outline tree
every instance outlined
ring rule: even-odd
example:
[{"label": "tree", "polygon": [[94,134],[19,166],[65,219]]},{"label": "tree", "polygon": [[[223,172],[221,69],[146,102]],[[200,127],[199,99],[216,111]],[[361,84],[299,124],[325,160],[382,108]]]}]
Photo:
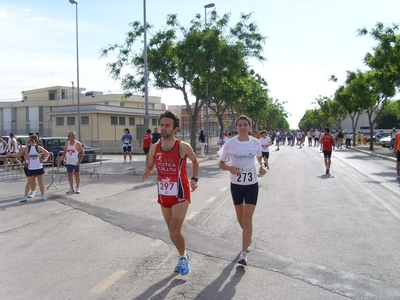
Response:
[{"label": "tree", "polygon": [[388,100],[386,106],[381,109],[381,113],[377,119],[377,124],[376,128],[379,129],[389,129],[398,126],[399,123],[400,125],[400,101]]},{"label": "tree", "polygon": [[[213,98],[217,87],[228,82],[233,77],[241,73],[248,68],[247,59],[254,57],[260,60],[265,60],[262,54],[265,37],[258,33],[258,26],[254,23],[250,22],[251,14],[242,14],[238,23],[232,27],[229,27],[230,15],[226,14],[220,19],[214,10],[206,27],[199,14],[192,20],[189,27],[182,27],[177,20],[177,15],[168,15],[167,19],[166,28],[155,32],[148,43],[148,61],[149,83],[160,89],[167,89],[171,88],[181,91],[191,120],[191,145],[195,150],[196,144],[196,121],[203,105]],[[129,96],[133,90],[143,90],[144,82],[144,64],[143,51],[137,52],[134,46],[143,33],[144,27],[138,22],[130,23],[132,30],[126,34],[128,35],[123,45],[115,44],[102,49],[103,56],[107,56],[111,51],[118,50],[117,62],[107,64],[112,77],[120,81],[126,95]],[[125,66],[131,68],[133,72],[122,76],[122,70]],[[189,93],[195,97],[193,109],[189,100]],[[208,85],[208,93],[205,92]]]},{"label": "tree", "polygon": [[373,53],[369,52],[365,55],[364,60],[365,64],[373,70],[378,72],[374,74],[379,82],[386,82],[400,88],[400,43],[399,24],[394,24],[390,27],[386,27],[380,22],[378,22],[375,27],[368,31],[366,28],[359,29],[358,32],[359,36],[371,35],[379,44],[373,48]]},{"label": "tree", "polygon": [[339,103],[347,114],[348,114],[352,121],[353,145],[353,147],[356,143],[356,129],[358,121],[360,114],[364,111],[365,107],[364,105],[362,95],[361,98],[358,92],[357,93],[357,88],[352,82],[354,79],[353,73],[348,71],[346,80],[345,85],[340,86],[336,91],[334,95],[334,99]]}]

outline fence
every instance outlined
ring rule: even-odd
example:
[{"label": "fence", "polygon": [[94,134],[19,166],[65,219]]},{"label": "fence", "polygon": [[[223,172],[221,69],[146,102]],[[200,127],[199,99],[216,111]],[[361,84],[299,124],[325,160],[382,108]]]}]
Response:
[{"label": "fence", "polygon": [[[17,180],[22,179],[26,177],[24,170],[24,166],[23,162],[18,163],[14,162],[14,163],[0,165],[0,182],[13,180]],[[45,176],[50,174],[51,178],[51,182],[47,189],[53,186],[57,189],[59,188],[54,184],[54,164],[53,155],[51,152],[49,158],[46,162],[43,162],[43,167],[45,170]],[[3,162],[5,155],[0,155],[0,160]]]},{"label": "fence", "polygon": [[[96,171],[102,166],[102,150],[103,149],[99,148],[98,149],[94,149],[94,153],[90,153],[86,154],[82,164],[80,166],[80,173],[83,174],[90,174],[91,179],[93,175],[97,175],[98,178],[100,174]],[[63,177],[67,177],[67,171],[65,166],[64,166],[62,161],[63,151],[59,151],[61,152],[58,152],[57,157],[54,161],[56,163],[57,167],[58,168],[54,171],[58,174],[61,174],[60,180],[59,182],[61,183]]]},{"label": "fence", "polygon": [[[48,189],[53,185],[58,191],[58,188],[54,180],[57,175],[61,175],[59,183],[61,183],[63,177],[67,176],[66,168],[62,164],[61,160],[63,153],[61,150],[55,157],[50,151],[50,158],[45,162],[43,162],[43,167],[45,170],[45,175],[51,176],[51,181],[47,188]],[[102,164],[102,152],[101,148],[99,149],[94,149],[94,153],[90,153],[85,155],[84,162],[86,163],[81,164],[80,171],[85,174],[90,174],[90,178],[95,174],[99,178],[98,168],[100,168]],[[17,180],[22,179],[26,177],[23,163],[14,163],[5,165],[7,164],[0,165],[0,182],[13,180]],[[3,161],[5,155],[0,155],[0,161]]]}]

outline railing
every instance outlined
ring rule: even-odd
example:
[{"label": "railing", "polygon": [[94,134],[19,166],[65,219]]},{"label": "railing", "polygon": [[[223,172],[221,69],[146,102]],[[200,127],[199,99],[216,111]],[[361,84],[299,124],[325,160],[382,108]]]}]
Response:
[{"label": "railing", "polygon": [[[17,163],[7,164],[0,165],[0,182],[6,181],[23,179],[26,175],[24,169],[24,165],[22,162],[21,164]],[[48,189],[53,186],[58,189],[54,182],[54,172],[55,174],[53,159],[53,155],[54,154],[50,153],[49,159],[42,163],[45,171],[45,176],[50,174],[51,178],[51,182],[47,188]],[[0,155],[0,159],[3,163],[3,160],[6,155]]]},{"label": "railing", "polygon": [[[102,149],[100,148],[98,149],[94,149],[94,153],[85,154],[85,157],[83,162],[80,166],[80,173],[90,174],[90,179],[95,174],[98,178],[100,174],[96,171],[102,166]],[[61,183],[62,179],[62,178],[67,176],[67,171],[65,166],[64,166],[62,161],[63,151],[59,151],[61,152],[58,152],[57,157],[54,161],[54,162],[57,166],[57,173],[62,175],[59,182]]]}]

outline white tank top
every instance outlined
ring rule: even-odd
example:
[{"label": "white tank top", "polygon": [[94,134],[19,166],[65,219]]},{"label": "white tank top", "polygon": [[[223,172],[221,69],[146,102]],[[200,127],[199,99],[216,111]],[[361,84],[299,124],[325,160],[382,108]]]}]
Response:
[{"label": "white tank top", "polygon": [[40,161],[40,154],[37,150],[35,145],[31,145],[33,146],[27,146],[30,147],[29,150],[28,157],[29,155],[28,164],[28,169],[31,170],[35,170],[42,169],[43,167],[42,163]]},{"label": "white tank top", "polygon": [[[9,138],[8,145],[11,153],[18,153],[19,151],[17,140],[14,138]],[[14,146],[15,144],[15,148]]]},{"label": "white tank top", "polygon": [[78,163],[79,159],[79,152],[76,147],[76,140],[73,145],[70,145],[69,141],[68,144],[66,156],[66,165],[75,165]]}]

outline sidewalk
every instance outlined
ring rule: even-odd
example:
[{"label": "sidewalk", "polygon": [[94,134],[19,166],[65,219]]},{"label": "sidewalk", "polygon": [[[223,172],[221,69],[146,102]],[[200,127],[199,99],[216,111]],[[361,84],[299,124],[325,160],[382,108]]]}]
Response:
[{"label": "sidewalk", "polygon": [[360,145],[355,147],[349,148],[354,150],[359,151],[372,155],[379,157],[383,159],[389,160],[396,161],[396,154],[390,151],[389,148],[380,146],[374,146],[372,151],[369,150],[369,145]]}]

